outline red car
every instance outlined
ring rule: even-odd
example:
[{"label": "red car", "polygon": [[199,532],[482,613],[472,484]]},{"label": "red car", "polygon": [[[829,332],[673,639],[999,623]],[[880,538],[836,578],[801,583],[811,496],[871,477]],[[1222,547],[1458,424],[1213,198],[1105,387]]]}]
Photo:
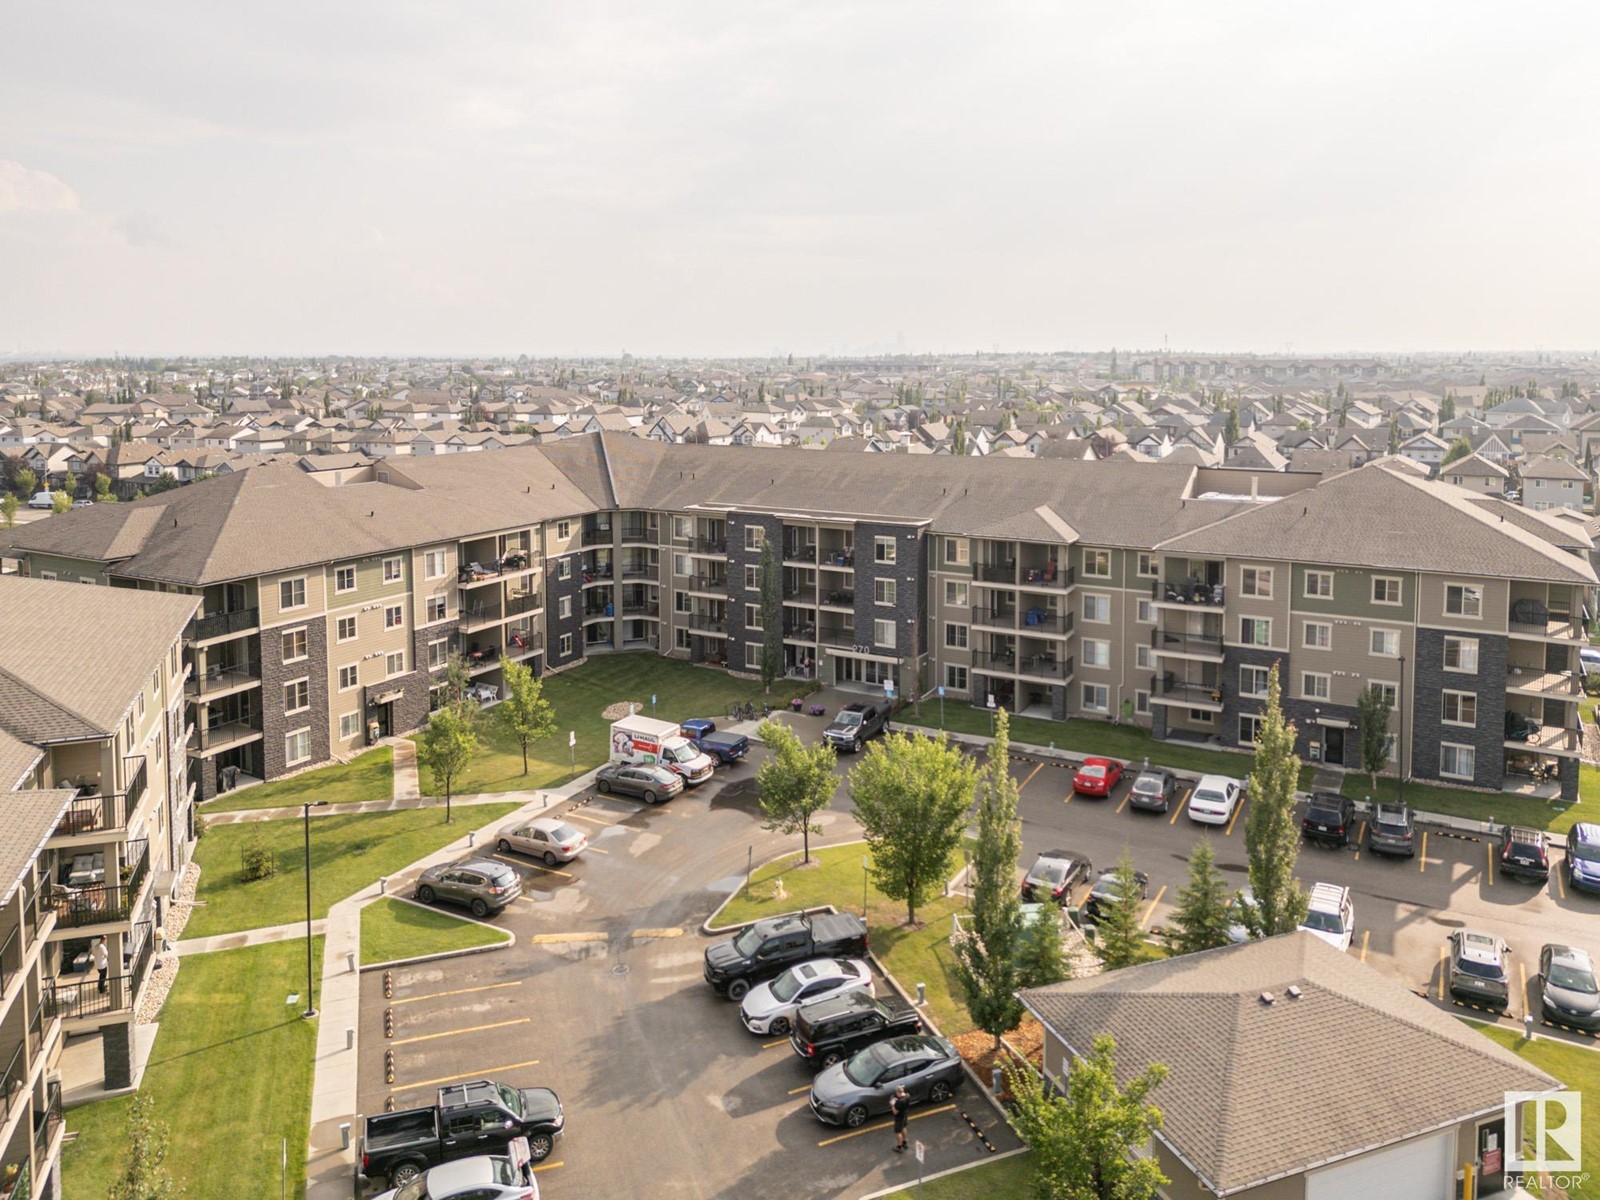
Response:
[{"label": "red car", "polygon": [[1091,796],[1106,797],[1121,779],[1124,768],[1115,760],[1099,757],[1091,757],[1084,760],[1073,778],[1074,793]]}]

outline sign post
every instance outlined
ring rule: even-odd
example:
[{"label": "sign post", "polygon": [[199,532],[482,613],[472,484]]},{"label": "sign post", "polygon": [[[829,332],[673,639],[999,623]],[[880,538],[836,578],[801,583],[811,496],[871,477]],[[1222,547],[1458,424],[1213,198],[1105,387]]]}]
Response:
[{"label": "sign post", "polygon": [[657,694],[653,692],[651,695],[651,699],[652,717],[656,717]]},{"label": "sign post", "polygon": [[569,778],[569,783],[571,778],[575,778],[576,770],[575,758],[576,736],[575,729],[569,732],[569,753],[571,768]]},{"label": "sign post", "polygon": [[944,708],[945,686],[940,684],[937,688],[937,692],[940,704],[940,729],[943,730],[945,717]]},{"label": "sign post", "polygon": [[918,1200],[921,1200],[923,1193],[923,1175],[925,1159],[925,1145],[920,1140],[915,1143],[915,1154],[918,1165]]},{"label": "sign post", "polygon": [[995,733],[995,720],[996,702],[995,697],[991,692],[987,696],[987,707],[990,720],[991,732],[991,738],[993,738]]}]

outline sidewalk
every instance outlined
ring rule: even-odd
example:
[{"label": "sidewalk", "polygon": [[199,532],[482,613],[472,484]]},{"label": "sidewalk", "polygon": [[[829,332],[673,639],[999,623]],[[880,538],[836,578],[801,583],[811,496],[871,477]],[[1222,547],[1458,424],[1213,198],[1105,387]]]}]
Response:
[{"label": "sidewalk", "polygon": [[[429,808],[445,808],[443,797],[412,796],[382,800],[330,805],[309,810],[312,819],[354,814],[380,813]],[[256,821],[278,820],[302,817],[301,806],[238,810],[206,815],[206,822],[209,827]],[[454,796],[451,801],[452,807],[468,807],[476,805],[502,803],[530,803],[543,793],[531,790],[505,793],[478,793]]]},{"label": "sidewalk", "polygon": [[417,764],[416,744],[408,738],[394,738],[387,741],[393,750],[393,798],[398,801],[411,800],[421,796]]},{"label": "sidewalk", "polygon": [[[305,937],[306,927],[304,920],[275,926],[263,927],[202,938],[182,939],[173,944],[173,950],[181,957],[301,938]],[[325,933],[326,920],[318,919],[311,923],[313,936]]]}]

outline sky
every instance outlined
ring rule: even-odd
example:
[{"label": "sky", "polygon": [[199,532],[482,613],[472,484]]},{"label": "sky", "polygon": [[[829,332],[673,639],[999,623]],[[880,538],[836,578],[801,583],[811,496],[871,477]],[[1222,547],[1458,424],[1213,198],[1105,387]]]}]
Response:
[{"label": "sky", "polygon": [[739,355],[1144,348],[1280,353],[1589,348],[1599,345],[1600,6],[1589,4],[982,2],[516,2],[119,3],[12,0],[0,28],[0,354]]}]

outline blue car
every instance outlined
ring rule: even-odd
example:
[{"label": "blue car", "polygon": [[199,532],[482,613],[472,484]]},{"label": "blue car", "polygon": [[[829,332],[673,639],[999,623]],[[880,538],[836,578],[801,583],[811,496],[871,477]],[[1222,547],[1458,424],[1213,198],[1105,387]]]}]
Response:
[{"label": "blue car", "polygon": [[1567,849],[1565,860],[1568,887],[1573,890],[1600,893],[1600,824],[1590,823],[1581,823],[1573,826],[1567,836]]}]

